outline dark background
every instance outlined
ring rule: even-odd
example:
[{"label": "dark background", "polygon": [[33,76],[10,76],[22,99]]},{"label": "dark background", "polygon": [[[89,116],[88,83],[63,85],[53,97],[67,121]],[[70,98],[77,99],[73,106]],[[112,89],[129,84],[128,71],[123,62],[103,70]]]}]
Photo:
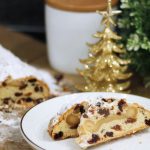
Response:
[{"label": "dark background", "polygon": [[44,0],[0,0],[0,25],[2,25],[10,27],[12,30],[25,33],[36,38],[40,40],[45,41],[44,15]]}]

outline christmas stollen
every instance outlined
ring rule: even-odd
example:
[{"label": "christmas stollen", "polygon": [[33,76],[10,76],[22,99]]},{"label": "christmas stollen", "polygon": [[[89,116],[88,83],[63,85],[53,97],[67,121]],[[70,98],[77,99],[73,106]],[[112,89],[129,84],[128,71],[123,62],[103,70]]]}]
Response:
[{"label": "christmas stollen", "polygon": [[78,132],[79,136],[76,140],[80,147],[85,149],[89,147],[115,139],[129,135],[142,130],[149,127],[150,125],[150,111],[144,109],[144,108],[137,104],[128,104],[125,100],[121,99],[122,100],[108,99],[102,99],[102,101],[92,104],[88,109],[86,113],[85,112],[86,117],[82,116],[80,120],[80,123],[78,128]]},{"label": "christmas stollen", "polygon": [[48,73],[46,71],[40,70],[37,69],[23,62],[17,57],[14,55],[8,50],[1,46],[0,47],[0,108],[2,109],[17,108],[28,108],[33,106],[51,97],[52,96],[57,94],[57,90],[58,88],[53,77]]},{"label": "christmas stollen", "polygon": [[69,108],[65,108],[66,112],[65,110],[64,112],[59,114],[50,120],[49,126],[48,130],[51,137],[55,140],[60,140],[69,138],[76,137],[78,136],[77,129],[78,126],[80,122],[80,118],[83,113],[84,113],[88,106],[88,104],[87,102],[83,102],[81,103],[75,104]]},{"label": "christmas stollen", "polygon": [[[133,104],[128,103],[123,99],[115,99],[111,98],[109,99],[101,98],[103,99],[98,99],[90,101],[81,102],[80,104],[75,104],[65,112],[55,118],[54,117],[50,123],[49,128],[49,130],[50,134],[54,140],[58,140],[67,138],[72,137],[77,137],[75,141],[81,148],[85,149],[89,147],[97,145],[108,141],[126,136],[142,130],[148,128],[150,125],[150,111],[145,109],[141,106],[137,104],[133,103]],[[81,107],[84,103],[87,104],[83,107],[84,111],[78,115],[78,119],[75,125],[73,131],[72,128],[68,123],[66,117],[67,116],[71,114],[70,120],[75,120],[71,117],[75,115],[75,111],[74,111],[76,107],[81,105]]]}]

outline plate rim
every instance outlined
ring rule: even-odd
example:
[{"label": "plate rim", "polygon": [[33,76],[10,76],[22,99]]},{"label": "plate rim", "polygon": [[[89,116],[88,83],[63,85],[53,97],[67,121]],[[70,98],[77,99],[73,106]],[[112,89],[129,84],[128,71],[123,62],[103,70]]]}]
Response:
[{"label": "plate rim", "polygon": [[27,114],[38,106],[38,108],[40,104],[41,106],[44,102],[45,103],[49,101],[52,101],[58,98],[71,96],[76,95],[92,94],[111,94],[122,95],[122,96],[124,95],[136,97],[140,98],[149,99],[149,98],[137,95],[131,94],[121,93],[105,92],[84,92],[80,93],[74,93],[61,96],[56,97],[51,99],[49,99],[39,104],[34,106],[25,112],[25,113],[22,117],[20,123],[20,130],[23,137],[29,145],[35,148],[35,147],[41,150],[47,150],[38,145],[29,138],[26,134],[23,129],[23,123],[24,119]]},{"label": "plate rim", "polygon": [[[35,107],[35,106],[31,108],[27,111],[26,112],[21,119],[20,124],[20,130],[22,135],[25,140],[30,146],[35,147],[41,150],[47,150],[43,148],[38,145],[29,138],[26,134],[23,129],[23,120],[27,114],[28,114],[30,110],[33,110],[31,109]],[[37,105],[36,104],[36,106],[37,106]]]}]

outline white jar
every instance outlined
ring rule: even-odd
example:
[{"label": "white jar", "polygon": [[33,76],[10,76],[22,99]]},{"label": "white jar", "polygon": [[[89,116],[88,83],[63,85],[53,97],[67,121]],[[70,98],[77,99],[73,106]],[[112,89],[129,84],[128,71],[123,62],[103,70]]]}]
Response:
[{"label": "white jar", "polygon": [[102,18],[103,17],[93,11],[94,12],[82,12],[68,11],[60,9],[58,9],[47,4],[46,4],[45,8],[46,28],[47,41],[48,51],[48,56],[51,66],[55,69],[61,72],[66,73],[75,74],[77,68],[81,68],[82,66],[79,61],[79,59],[87,58],[89,49],[87,45],[86,46],[86,42],[93,43],[97,41],[96,39],[92,37],[92,34],[96,33],[97,31],[101,31],[103,27],[100,24]]}]

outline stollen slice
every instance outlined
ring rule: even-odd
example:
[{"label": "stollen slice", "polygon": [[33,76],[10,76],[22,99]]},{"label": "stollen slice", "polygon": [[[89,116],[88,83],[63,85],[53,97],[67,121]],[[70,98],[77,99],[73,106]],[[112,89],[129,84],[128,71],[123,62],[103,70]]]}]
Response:
[{"label": "stollen slice", "polygon": [[22,109],[27,109],[33,107],[33,106],[42,102],[52,97],[57,95],[56,91],[57,87],[56,82],[52,75],[46,71],[39,69],[36,68],[22,61],[9,50],[0,45],[0,97],[0,110]]},{"label": "stollen slice", "polygon": [[83,102],[81,103],[75,104],[69,108],[66,108],[64,112],[60,113],[53,118],[51,119],[49,124],[48,131],[51,137],[55,140],[61,140],[69,138],[78,137],[77,128],[80,122],[80,118],[81,116],[86,110],[88,106],[88,104],[87,102]]},{"label": "stollen slice", "polygon": [[147,128],[150,127],[150,111],[149,111],[145,109],[141,106],[137,104],[130,104],[128,103],[123,99],[118,100],[114,99],[102,99],[90,104],[89,108],[87,109],[85,113],[83,113],[80,119],[80,123],[78,126],[77,133],[78,131],[78,136],[76,139],[77,144],[82,148],[85,149],[89,147],[104,143],[114,139],[120,138],[125,136],[130,135]]}]

